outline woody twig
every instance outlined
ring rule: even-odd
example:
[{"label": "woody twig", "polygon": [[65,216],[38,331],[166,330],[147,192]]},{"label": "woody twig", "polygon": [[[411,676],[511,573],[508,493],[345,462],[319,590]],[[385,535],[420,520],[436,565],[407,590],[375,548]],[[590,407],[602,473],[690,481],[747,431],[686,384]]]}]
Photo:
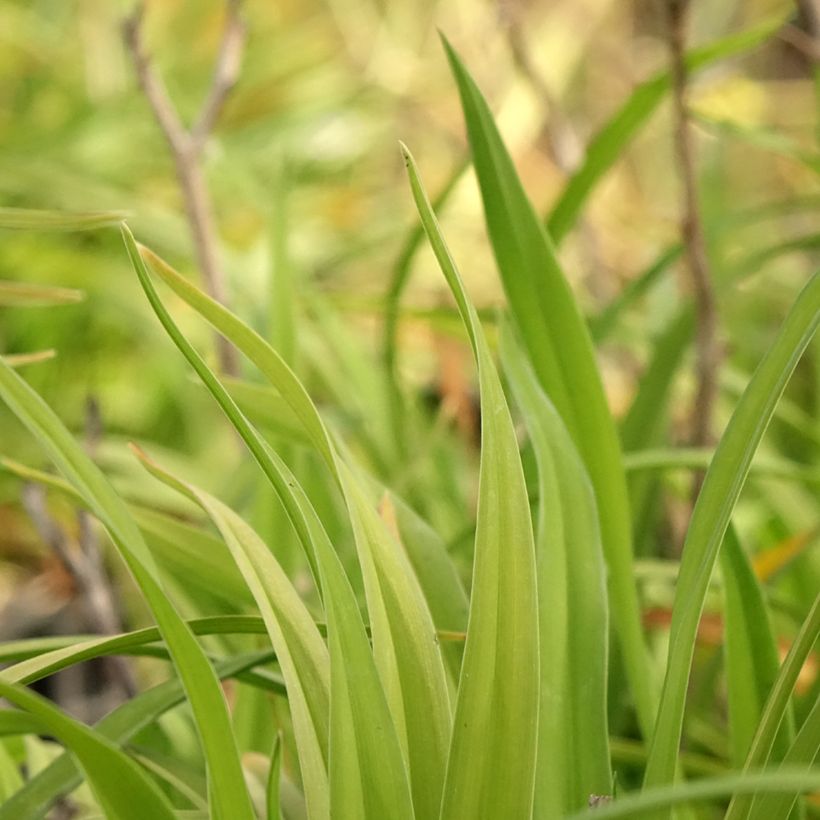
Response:
[{"label": "woody twig", "polygon": [[[227,291],[224,271],[219,257],[213,211],[202,167],[203,150],[216,124],[239,74],[246,36],[245,26],[240,15],[241,0],[227,0],[226,19],[210,87],[199,113],[189,127],[183,123],[162,79],[154,67],[143,41],[144,4],[140,3],[125,21],[123,27],[124,39],[135,68],[138,82],[170,149],[183,197],[186,215],[191,231],[195,253],[208,293],[216,300],[227,306]],[[216,342],[221,370],[228,375],[237,375],[238,369],[235,349],[217,333]]]}]

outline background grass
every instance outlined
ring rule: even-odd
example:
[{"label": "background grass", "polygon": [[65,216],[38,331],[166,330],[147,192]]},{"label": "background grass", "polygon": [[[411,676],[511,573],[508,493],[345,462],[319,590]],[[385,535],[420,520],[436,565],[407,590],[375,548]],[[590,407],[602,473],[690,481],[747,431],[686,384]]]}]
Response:
[{"label": "background grass", "polygon": [[[72,551],[87,537],[76,509],[90,509],[111,535],[98,534],[125,630],[158,623],[162,637],[129,663],[138,689],[91,734],[17,688],[3,691],[42,723],[0,712],[0,817],[38,816],[51,797],[77,784],[76,771],[41,729],[73,747],[103,811],[123,817],[115,780],[123,775],[165,809],[299,816],[436,816],[444,794],[445,816],[528,817],[534,788],[536,818],[581,810],[589,795],[668,786],[676,772],[711,799],[687,816],[722,817],[737,771],[760,771],[761,789],[787,783],[816,789],[818,671],[816,649],[820,362],[816,269],[818,192],[816,76],[787,23],[797,18],[789,2],[695,4],[688,28],[690,80],[701,209],[719,317],[720,370],[714,447],[686,448],[694,383],[693,319],[680,243],[679,174],[673,152],[667,49],[660,3],[369,3],[362,0],[244,5],[249,35],[240,78],[203,153],[232,313],[202,295],[172,162],[121,42],[124,3],[1,0],[0,10],[0,376],[0,604],[10,687],[102,653],[98,639],[16,643],[28,635],[91,631],[82,584],[59,562],[28,516],[20,492],[29,484],[48,485],[47,510]],[[194,117],[207,87],[225,14],[221,2],[148,3],[145,40],[185,121]],[[789,816],[792,798],[776,794],[735,798],[727,816]],[[220,374],[209,323],[246,354],[239,375]],[[690,472],[712,464],[693,515]],[[90,697],[58,705],[88,722]],[[91,817],[97,809],[87,787],[71,799]],[[125,445],[130,440],[149,454],[151,477]],[[126,232],[127,254],[115,226],[125,217],[142,247]],[[97,769],[111,742],[129,751]],[[185,619],[220,616],[204,634]],[[37,438],[69,483],[50,474]],[[169,672],[170,654],[192,709]],[[228,711],[216,681],[227,676]]]}]

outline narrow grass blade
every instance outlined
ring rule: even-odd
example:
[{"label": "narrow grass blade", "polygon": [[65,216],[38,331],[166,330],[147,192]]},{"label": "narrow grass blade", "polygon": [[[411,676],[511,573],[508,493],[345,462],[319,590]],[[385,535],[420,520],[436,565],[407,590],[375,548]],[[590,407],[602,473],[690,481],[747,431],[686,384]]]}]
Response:
[{"label": "narrow grass blade", "polygon": [[[406,553],[423,592],[437,630],[452,633],[465,633],[467,628],[469,601],[456,566],[439,534],[408,505],[394,493],[379,485],[378,494],[382,517],[388,519],[388,524]],[[463,654],[463,645],[459,642],[449,641],[441,645],[441,650],[454,683],[458,680]]]},{"label": "narrow grass blade", "polygon": [[78,231],[95,229],[107,226],[118,225],[127,215],[122,211],[77,212],[27,209],[8,207],[0,207],[0,229],[13,230],[58,231]]},{"label": "narrow grass blade", "polygon": [[767,770],[736,774],[732,774],[669,786],[652,788],[635,795],[630,795],[603,806],[597,806],[571,816],[565,820],[632,820],[655,815],[660,811],[667,813],[673,807],[688,803],[722,800],[733,795],[747,795],[755,792],[764,793],[796,794],[820,790],[820,772],[814,771],[808,772],[799,767],[772,771]]},{"label": "narrow grass blade", "polygon": [[[73,790],[83,779],[70,753],[66,753],[57,758],[0,806],[0,820],[39,820],[58,797]],[[123,745],[167,711],[184,701],[186,695],[179,679],[172,679],[136,696],[111,712],[94,727],[99,735],[118,745]],[[254,653],[235,658],[218,665],[215,670],[220,678],[231,677],[270,659],[270,653]]]},{"label": "narrow grass blade", "polygon": [[[389,287],[385,297],[384,312],[383,351],[390,405],[390,410],[394,436],[400,450],[401,455],[406,456],[406,435],[407,413],[399,381],[398,368],[398,337],[401,299],[409,281],[414,258],[424,239],[424,231],[417,222],[407,235],[394,263]],[[433,202],[433,208],[437,211],[443,208],[469,167],[469,158],[464,158],[455,166]]]},{"label": "narrow grass blade", "polygon": [[56,357],[56,351],[52,349],[27,353],[6,355],[2,357],[10,367],[17,368],[52,360]]},{"label": "narrow grass blade", "polygon": [[282,733],[278,732],[275,738],[272,751],[270,757],[270,765],[267,782],[266,795],[266,804],[267,820],[282,820],[282,816],[280,806],[280,789],[282,746]]},{"label": "narrow grass blade", "polygon": [[162,763],[157,760],[158,755],[154,752],[150,753],[133,751],[132,756],[142,767],[161,781],[190,805],[200,811],[204,812],[207,818],[207,800],[202,796],[206,791],[204,783],[200,784],[201,788],[197,789],[175,771],[171,770],[175,761],[166,758]]},{"label": "narrow grass blade", "polygon": [[604,550],[609,572],[611,614],[614,628],[620,639],[631,689],[643,733],[648,736],[652,726],[656,700],[642,634],[636,590],[632,574],[632,539],[627,491],[616,430],[608,408],[589,333],[556,258],[554,250],[525,193],[484,98],[454,51],[444,42],[459,89],[475,167],[481,190],[489,235],[515,322],[539,381],[562,417],[583,459],[596,493]]},{"label": "narrow grass blade", "polygon": [[[793,743],[782,760],[782,766],[795,770],[802,764],[810,771],[820,753],[820,699],[817,699],[805,720]],[[785,820],[790,814],[797,796],[785,794],[770,794],[756,798],[748,816],[750,820]]]},{"label": "narrow grass blade", "polygon": [[451,716],[447,684],[432,617],[407,555],[394,539],[363,488],[363,482],[343,461],[339,467],[363,573],[372,633],[374,654],[402,740],[405,744],[417,819],[437,818],[440,809],[451,727]]},{"label": "narrow grass blade", "polygon": [[77,303],[83,301],[85,295],[82,291],[66,288],[20,282],[0,280],[0,306],[8,307],[36,306]]},{"label": "narrow grass blade", "polygon": [[621,425],[621,439],[624,451],[628,453],[657,446],[668,421],[666,410],[668,406],[670,389],[685,351],[691,339],[693,326],[693,311],[685,307],[653,344],[653,353],[646,371],[641,379],[638,390]]},{"label": "narrow grass blade", "polygon": [[623,312],[649,291],[681,255],[683,251],[683,247],[679,242],[662,251],[658,257],[642,272],[637,275],[611,302],[596,315],[588,319],[590,334],[597,344],[601,343],[611,334]]},{"label": "narrow grass blade", "polygon": [[[617,112],[596,134],[588,145],[584,162],[571,178],[550,213],[547,222],[549,234],[559,244],[574,226],[591,192],[603,176],[621,155],[625,147],[660,104],[670,87],[671,79],[669,71],[663,71],[637,87]],[[691,51],[685,56],[688,72],[694,72],[718,61],[751,51],[773,36],[784,24],[783,16],[778,16],[740,33],[736,33]]]},{"label": "narrow grass blade", "polygon": [[712,460],[694,510],[683,550],[672,619],[667,668],[655,732],[652,739],[645,777],[645,786],[668,784],[673,779],[681,734],[686,694],[697,628],[717,555],[732,513],[745,481],[754,454],[789,378],[820,322],[820,274],[816,274],[799,295],[771,348],[760,364],[736,408]]},{"label": "narrow grass blade", "polygon": [[289,706],[294,729],[309,816],[318,818],[329,817],[328,749],[330,673],[328,652],[311,616],[292,584],[265,543],[235,512],[214,497],[191,484],[176,478],[137,450],[138,457],[151,474],[197,503],[217,527],[252,593],[265,623],[287,685]]},{"label": "narrow grass blade", "polygon": [[[225,606],[240,610],[252,600],[248,589],[221,541],[198,527],[181,521],[173,515],[129,502],[128,507],[161,570],[185,581],[204,596],[219,599]],[[38,470],[0,456],[0,467],[25,481],[35,482],[61,493],[83,507],[89,508],[84,499],[68,482],[55,475]]]},{"label": "narrow grass blade", "polygon": [[442,235],[409,151],[402,146],[414,200],[430,243],[459,308],[478,365],[482,415],[480,475],[473,576],[467,638],[459,688],[441,817],[500,818],[528,818],[532,813],[539,700],[536,577],[534,544],[528,500],[515,432],[501,384],[482,329]]},{"label": "narrow grass blade", "polygon": [[[19,767],[8,750],[5,744],[0,741],[0,804],[6,801],[10,795],[17,791],[22,786],[23,782]],[[24,719],[31,716],[21,713]],[[1,711],[0,716],[5,716],[5,712]],[[35,724],[35,732],[37,728]]]},{"label": "narrow grass blade", "polygon": [[309,443],[304,427],[287,402],[278,392],[265,385],[224,377],[223,382],[229,393],[240,409],[253,424],[292,443],[305,445]]},{"label": "narrow grass blade", "polygon": [[135,267],[149,265],[152,271],[181,298],[198,312],[221,333],[246,354],[262,371],[268,380],[279,392],[303,427],[306,435],[338,480],[332,445],[314,404],[290,367],[257,333],[220,304],[206,295],[172,268],[149,249],[142,246],[138,248],[132,237],[133,249],[132,263]]},{"label": "narrow grass blade", "polygon": [[[742,767],[748,753],[768,695],[778,675],[779,659],[763,595],[749,560],[742,548],[733,527],[729,525],[720,553],[720,559],[724,591],[724,648],[729,724],[729,735],[732,765],[736,768]],[[789,714],[774,749],[776,759],[781,760],[793,738],[793,720]]]},{"label": "narrow grass blade", "polygon": [[[19,661],[0,672],[0,679],[15,683],[28,684],[53,674],[60,670],[81,662],[108,655],[128,654],[145,646],[162,640],[162,634],[156,626],[111,636],[62,636],[6,642],[0,644],[0,662]],[[198,635],[213,635],[266,634],[264,623],[260,618],[253,616],[215,616],[186,622],[192,633]]]},{"label": "narrow grass blade", "polygon": [[[788,713],[791,695],[800,673],[810,652],[820,636],[820,594],[819,594],[793,643],[770,692],[745,762],[745,772],[767,764],[779,730]],[[746,817],[753,799],[746,794],[733,800],[725,816],[725,820],[739,820]],[[810,727],[812,734],[816,729]]]},{"label": "narrow grass blade", "polygon": [[[691,340],[693,325],[693,311],[685,307],[653,343],[651,359],[639,385],[638,390],[620,428],[621,443],[626,454],[624,460],[626,466],[631,452],[659,446],[662,442],[669,422],[668,407],[672,387],[687,348]],[[659,489],[658,478],[648,474],[629,476],[629,493],[634,531],[638,549],[649,541],[654,529],[657,493]]]},{"label": "narrow grass blade", "polygon": [[534,817],[547,820],[587,805],[590,795],[612,795],[612,784],[607,722],[608,617],[605,572],[594,492],[581,460],[558,413],[542,391],[509,324],[503,324],[501,336],[501,356],[505,372],[524,417],[538,465],[539,508],[536,544],[540,646],[541,699]]},{"label": "narrow grass blade", "polygon": [[[223,307],[195,289],[156,256],[144,251],[155,271],[258,367],[302,420],[314,446],[325,459],[343,493],[351,521],[364,580],[372,630],[374,654],[409,769],[415,809],[419,819],[438,815],[451,721],[446,678],[432,618],[422,590],[405,553],[389,534],[370,501],[362,478],[341,460],[309,395],[282,358],[262,338]],[[420,714],[427,716],[422,722],[415,717]]]},{"label": "narrow grass blade", "polygon": [[42,722],[44,729],[55,736],[73,752],[82,766],[100,804],[107,816],[123,820],[142,820],[147,817],[163,820],[175,820],[173,808],[161,791],[143,772],[139,766],[112,743],[91,729],[65,715],[43,698],[19,686],[0,680],[0,696],[31,713]]},{"label": "narrow grass blade", "polygon": [[[245,418],[222,385],[174,323],[157,294],[133,237],[125,228],[124,236],[132,264],[161,324],[233,424],[279,496],[295,528],[321,588],[327,618],[331,669],[330,745],[330,781],[331,813],[342,820],[380,820],[387,815],[402,820],[414,816],[408,777],[399,741],[353,590],[318,516],[294,476]],[[298,409],[307,431],[336,475],[332,447],[317,412],[300,383],[281,359],[254,332],[163,264],[159,268],[190,298],[203,305],[208,314],[236,325],[228,335],[246,355],[249,348],[271,352],[287,392],[279,390]]]},{"label": "narrow grass blade", "polygon": [[53,412],[33,390],[0,360],[0,395],[46,450],[56,465],[84,497],[94,513],[104,524],[135,579],[161,630],[190,700],[208,765],[216,815],[223,820],[229,817],[239,820],[252,817],[252,811],[231,729],[226,703],[212,668],[199,645],[163,591],[154,561],[124,503]]},{"label": "narrow grass blade", "polygon": [[[31,734],[39,734],[42,730],[42,723],[29,713],[20,710],[2,709],[0,713],[0,736],[13,736]],[[14,766],[14,772],[22,787],[22,780],[17,766],[6,750],[8,764]],[[9,793],[5,793],[2,801],[8,798]]]},{"label": "narrow grass blade", "polygon": [[[683,469],[696,470],[706,470],[714,458],[716,451],[708,448],[677,448],[675,449],[652,449],[624,454],[624,467],[627,473],[638,473],[646,471]],[[751,463],[749,470],[751,475],[815,484],[820,483],[820,470],[785,459],[760,456]]]}]

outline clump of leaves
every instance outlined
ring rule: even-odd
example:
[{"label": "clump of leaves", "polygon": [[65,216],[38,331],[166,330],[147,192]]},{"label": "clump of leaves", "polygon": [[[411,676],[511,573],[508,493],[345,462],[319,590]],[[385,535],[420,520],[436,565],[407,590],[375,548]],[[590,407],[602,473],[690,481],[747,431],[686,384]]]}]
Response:
[{"label": "clump of leaves", "polygon": [[[0,360],[0,396],[37,439],[62,478],[6,462],[7,469],[66,495],[98,518],[127,567],[158,626],[117,636],[28,640],[1,645],[0,694],[17,708],[0,712],[3,737],[52,735],[67,751],[20,776],[21,747],[0,741],[0,820],[39,817],[83,780],[92,788],[85,802],[113,818],[200,816],[226,818],[522,818],[667,816],[675,804],[732,797],[727,817],[788,818],[797,793],[820,788],[813,762],[820,745],[820,710],[815,702],[797,726],[789,698],[820,631],[820,598],[816,602],[779,668],[766,600],[729,522],[754,456],[787,382],[820,323],[820,275],[807,282],[738,402],[711,460],[682,551],[662,687],[643,635],[634,573],[632,515],[618,430],[606,403],[591,337],[542,223],[527,199],[486,103],[459,58],[446,47],[461,96],[489,234],[510,306],[500,328],[501,362],[510,397],[408,148],[401,148],[420,222],[455,302],[477,366],[481,416],[480,471],[469,597],[443,539],[373,473],[355,446],[327,422],[285,357],[242,320],[193,285],[121,227],[128,256],[156,317],[249,451],[294,532],[311,580],[308,593],[283,568],[275,549],[231,506],[137,447],[133,450],[148,473],[202,513],[220,537],[184,527],[161,510],[146,510],[117,490],[47,405],[5,360]],[[699,622],[719,555],[724,575],[731,758],[723,775],[683,781],[689,761],[680,752],[686,696]],[[141,692],[92,727],[81,725],[25,686],[59,669],[110,653],[150,654],[172,662],[172,679]],[[608,722],[610,620],[645,748],[644,789],[613,800],[613,754]],[[270,392],[250,392],[215,373],[180,329],[154,283],[158,278],[252,363]],[[272,731],[259,782],[220,684],[232,677]],[[181,586],[230,587],[241,610],[250,600],[258,615],[225,614],[189,620],[174,599]],[[185,702],[202,751],[201,761],[180,755],[162,718]],[[8,227],[95,227],[106,216],[0,213]],[[281,453],[282,431],[312,456],[327,485],[321,496]],[[592,184],[592,170],[577,176],[549,225],[563,236]],[[535,457],[535,525],[511,407],[514,398]],[[264,418],[279,434],[270,436],[257,425],[249,397],[269,397],[276,411]],[[648,111],[666,86],[663,77],[641,93]],[[39,288],[29,297],[59,301],[74,295]],[[174,586],[165,569],[168,551],[180,562]],[[602,174],[612,151],[592,153]],[[334,498],[342,526],[328,513],[327,496]],[[268,697],[287,704],[285,719]],[[270,645],[260,649],[250,636],[263,636]]]}]

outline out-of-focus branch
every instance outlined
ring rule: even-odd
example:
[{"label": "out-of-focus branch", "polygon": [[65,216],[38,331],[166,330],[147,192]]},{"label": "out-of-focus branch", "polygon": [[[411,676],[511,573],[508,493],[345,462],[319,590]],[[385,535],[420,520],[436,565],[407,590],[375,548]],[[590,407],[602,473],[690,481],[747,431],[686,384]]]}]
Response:
[{"label": "out-of-focus branch", "polygon": [[[78,536],[76,540],[70,537],[65,530],[51,515],[47,508],[45,488],[35,484],[25,484],[22,493],[23,506],[41,538],[52,550],[73,579],[89,627],[99,634],[116,634],[123,631],[123,622],[104,563],[98,539],[89,514],[83,510],[77,512]],[[113,656],[104,661],[111,680],[119,686],[126,697],[134,696],[137,689],[131,670],[124,658]],[[92,456],[101,433],[101,422],[96,402],[89,398],[86,417],[86,448]]]},{"label": "out-of-focus branch", "polygon": [[[224,271],[219,260],[213,212],[201,164],[203,149],[238,78],[245,41],[245,26],[240,15],[241,0],[227,0],[226,20],[209,91],[194,124],[188,129],[183,123],[161,77],[156,71],[146,50],[142,36],[144,4],[140,3],[125,21],[123,27],[124,40],[135,67],[137,79],[170,148],[184,200],[185,209],[192,235],[196,256],[209,294],[222,304],[228,304]],[[221,370],[228,375],[237,375],[238,368],[235,349],[217,333],[216,342]]]},{"label": "out-of-focus branch", "polygon": [[[662,0],[668,7],[668,33],[671,61],[676,155],[683,191],[682,236],[690,282],[696,310],[696,391],[691,416],[690,443],[694,446],[703,446],[709,443],[712,435],[713,410],[717,394],[717,379],[720,356],[717,334],[717,312],[713,285],[711,278],[699,205],[695,154],[687,104],[687,75],[685,61],[686,20],[689,0]],[[699,492],[703,477],[701,472],[694,479],[693,496]]]}]

